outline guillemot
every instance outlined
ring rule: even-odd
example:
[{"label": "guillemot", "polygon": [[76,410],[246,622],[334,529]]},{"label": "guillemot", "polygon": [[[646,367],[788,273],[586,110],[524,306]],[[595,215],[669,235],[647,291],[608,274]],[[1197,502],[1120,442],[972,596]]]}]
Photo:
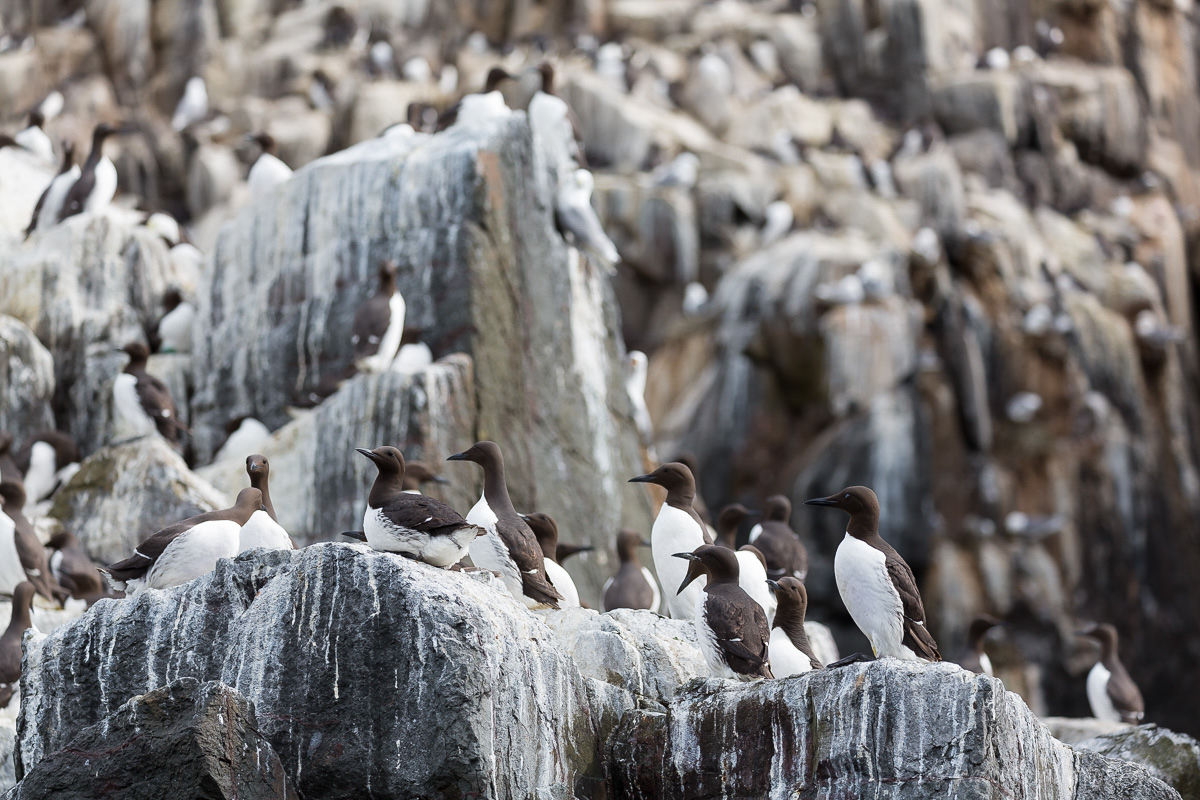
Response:
[{"label": "guillemot", "polygon": [[736,544],[737,528],[754,513],[741,504],[731,504],[722,509],[717,518],[717,543],[735,552],[739,567],[739,584],[746,593],[763,607],[769,625],[773,624],[776,605],[776,599],[767,584],[767,563],[762,553],[752,545],[746,545],[739,549]]},{"label": "guillemot", "polygon": [[512,80],[513,76],[501,67],[492,67],[486,75],[483,92],[464,95],[460,100],[445,110],[439,117],[435,127],[437,132],[459,124],[471,125],[506,117],[512,113],[499,88],[506,81]]},{"label": "guillemot", "polygon": [[470,555],[475,566],[499,573],[510,593],[531,608],[546,607],[557,608],[563,597],[547,577],[544,556],[531,529],[514,509],[506,485],[502,452],[494,442],[485,441],[474,444],[469,450],[449,456],[449,461],[470,461],[480,465],[485,473],[483,495],[467,515],[467,522],[486,529],[487,533],[470,543]]},{"label": "guillemot", "polygon": [[792,510],[791,501],[784,495],[774,495],[767,498],[763,522],[751,529],[749,541],[762,552],[767,562],[768,576],[776,580],[789,575],[804,581],[808,570],[808,556],[806,548],[789,523]]},{"label": "guillemot", "polygon": [[52,164],[55,160],[52,141],[44,130],[45,118],[43,113],[39,110],[34,110],[29,115],[27,127],[15,134],[13,138],[19,146],[32,153],[47,163]]},{"label": "guillemot", "polygon": [[640,437],[642,446],[650,450],[653,446],[653,423],[645,401],[648,367],[648,360],[644,352],[634,350],[627,354],[626,390],[632,407],[634,421]]},{"label": "guillemot", "polygon": [[133,595],[148,589],[162,589],[180,585],[211,572],[221,558],[233,558],[238,554],[240,531],[256,510],[262,509],[262,493],[253,487],[241,490],[233,507],[200,514],[162,529],[140,543],[131,557],[101,569],[110,576],[113,587]]},{"label": "guillemot", "polygon": [[640,564],[637,551],[640,546],[651,546],[635,530],[623,529],[617,535],[617,549],[620,565],[617,573],[606,582],[603,588],[603,607],[606,612],[620,608],[643,609],[658,613],[661,602],[661,596],[657,582],[648,569]]},{"label": "guillemot", "polygon": [[158,322],[155,330],[156,352],[165,353],[190,353],[192,349],[194,324],[196,316],[196,307],[184,299],[178,288],[173,287],[164,292],[163,303],[165,312]]},{"label": "guillemot", "polygon": [[122,131],[106,123],[100,123],[94,128],[91,149],[84,163],[78,178],[71,186],[58,213],[56,221],[60,222],[67,218],[85,212],[93,212],[103,209],[112,201],[117,189],[118,177],[115,165],[103,152],[103,145],[107,138]]},{"label": "guillemot", "polygon": [[420,494],[421,485],[430,482],[441,484],[448,484],[449,480],[424,461],[407,461],[402,487],[405,492]]},{"label": "guillemot", "polygon": [[1092,626],[1078,633],[1098,641],[1101,647],[1101,657],[1089,672],[1086,684],[1089,702],[1094,718],[1138,725],[1144,717],[1144,702],[1140,691],[1120,660],[1118,654],[1118,633],[1112,625],[1105,623]]},{"label": "guillemot", "polygon": [[549,580],[562,596],[560,607],[580,607],[578,590],[568,572],[557,562],[558,528],[554,519],[541,511],[526,515],[521,515],[534,534],[543,554],[546,573]]},{"label": "guillemot", "polygon": [[262,497],[260,509],[254,511],[247,522],[242,525],[239,536],[239,553],[257,548],[289,550],[297,548],[295,542],[285,529],[280,525],[271,501],[269,491],[269,460],[261,454],[252,454],[246,458],[246,470],[252,488],[259,490]]},{"label": "guillemot", "polygon": [[193,124],[202,120],[207,116],[209,107],[207,90],[205,80],[200,76],[192,76],[187,82],[183,93],[176,107],[171,123],[173,130],[181,131]]},{"label": "guillemot", "polygon": [[59,585],[50,570],[47,554],[32,525],[23,512],[26,501],[26,492],[22,483],[13,481],[0,482],[0,511],[13,523],[13,540],[20,564],[25,574],[25,579],[34,585],[37,593],[53,603],[60,604],[69,596],[69,592]]},{"label": "guillemot", "polygon": [[178,418],[176,406],[166,385],[146,370],[150,350],[143,343],[134,341],[120,349],[131,357],[122,374],[117,376],[113,385],[113,397],[118,416],[128,427],[133,436],[148,435],[156,430],[169,442],[178,445],[181,434],[188,429]]},{"label": "guillemot", "polygon": [[19,685],[22,663],[22,640],[24,632],[32,626],[31,617],[31,608],[35,590],[34,586],[28,582],[22,582],[15,589],[13,593],[9,625],[0,639],[0,708],[7,707]]},{"label": "guillemot", "polygon": [[383,446],[372,450],[356,448],[357,452],[368,458],[376,465],[378,472],[370,493],[361,537],[355,531],[345,534],[367,542],[373,549],[400,554],[438,567],[448,567],[455,564],[467,555],[471,542],[485,533],[484,529],[470,523],[448,505],[428,496],[404,492],[405,461],[398,448]]},{"label": "guillemot", "polygon": [[966,646],[956,662],[965,669],[972,672],[984,674],[990,677],[995,677],[990,659],[984,650],[984,641],[986,636],[991,629],[1002,624],[1000,620],[986,615],[980,615],[971,622],[968,631]]},{"label": "guillemot", "polygon": [[73,142],[63,142],[63,155],[59,171],[39,197],[29,223],[24,233],[27,240],[35,229],[47,229],[56,223],[68,193],[81,174],[80,166],[74,164],[75,146]]},{"label": "guillemot", "polygon": [[768,585],[774,594],[778,604],[771,632],[769,648],[772,667],[776,677],[781,678],[818,669],[822,666],[813,651],[804,626],[807,606],[807,593],[804,584],[794,577],[788,576],[778,581],[768,580]]},{"label": "guillemot", "polygon": [[[688,572],[688,567],[673,555],[680,552],[691,553],[703,545],[712,543],[708,530],[693,507],[692,502],[695,495],[695,482],[690,470],[683,463],[671,462],[658,467],[654,472],[629,479],[630,483],[652,483],[665,488],[668,494],[655,519],[651,534],[652,555],[658,576],[668,590],[681,584]],[[676,619],[690,619],[694,617],[697,602],[702,592],[703,580],[693,580],[685,591],[681,590],[668,599],[669,616]]]},{"label": "guillemot", "polygon": [[683,583],[678,587],[680,592],[702,575],[707,576],[707,581],[697,600],[694,617],[700,649],[704,656],[712,677],[748,680],[773,677],[768,656],[770,629],[761,605],[750,597],[738,584],[739,568],[733,551],[718,545],[703,545],[694,551],[673,554],[675,558],[686,560],[687,568]]},{"label": "guillemot", "polygon": [[594,178],[588,170],[579,168],[560,176],[554,199],[555,220],[560,232],[570,235],[570,240],[579,250],[595,254],[610,273],[615,273],[615,266],[620,260],[619,252],[604,230],[603,226],[590,201],[594,187]]},{"label": "guillemot", "polygon": [[78,449],[70,435],[56,430],[41,430],[29,439],[15,455],[16,464],[23,474],[27,498],[26,510],[31,513],[40,512],[37,505],[50,498],[55,491],[70,480],[79,470],[80,455]]},{"label": "guillemot", "polygon": [[377,290],[356,310],[351,340],[354,350],[355,367],[361,372],[380,373],[387,371],[395,357],[402,341],[406,311],[405,300],[396,287],[396,265],[391,261],[384,261],[379,265]]},{"label": "guillemot", "polygon": [[257,143],[262,150],[249,171],[247,178],[247,184],[252,199],[257,199],[269,193],[276,187],[288,181],[293,173],[292,169],[276,155],[276,140],[267,132],[260,132],[246,137],[251,141]]},{"label": "guillemot", "polygon": [[583,152],[578,143],[579,125],[567,103],[554,92],[555,69],[549,62],[543,62],[537,67],[541,84],[529,101],[527,111],[531,133],[545,155],[547,163],[556,174],[566,172],[584,161]]},{"label": "guillemot", "polygon": [[[805,504],[842,509],[851,515],[846,534],[835,555],[835,578],[844,604],[855,623],[869,641],[876,657],[891,657],[907,660],[941,661],[937,645],[927,628],[925,613],[916,581],[907,563],[878,533],[879,505],[875,493],[867,487],[853,485],[827,497],[807,500]],[[841,666],[865,659],[864,655],[856,654],[828,666]]]},{"label": "guillemot", "polygon": [[235,418],[227,423],[225,427],[227,438],[213,458],[213,463],[229,459],[240,458],[242,453],[260,451],[270,438],[272,432],[261,421],[249,416]]},{"label": "guillemot", "polygon": [[83,550],[76,536],[72,533],[64,531],[53,535],[46,546],[50,551],[49,566],[59,584],[70,593],[71,598],[85,601],[88,607],[104,597],[121,596],[108,590],[99,568]]}]

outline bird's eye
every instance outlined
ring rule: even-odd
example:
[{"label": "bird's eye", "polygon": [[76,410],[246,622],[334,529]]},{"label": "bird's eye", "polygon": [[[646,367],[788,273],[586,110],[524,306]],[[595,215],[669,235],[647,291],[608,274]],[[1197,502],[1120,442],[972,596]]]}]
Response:
[{"label": "bird's eye", "polygon": [[849,499],[850,497],[850,495],[848,493],[844,495],[844,499]]}]

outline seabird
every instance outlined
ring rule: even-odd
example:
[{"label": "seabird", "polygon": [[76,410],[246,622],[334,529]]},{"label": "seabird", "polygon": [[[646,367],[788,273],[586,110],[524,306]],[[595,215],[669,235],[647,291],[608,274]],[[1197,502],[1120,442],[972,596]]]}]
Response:
[{"label": "seabird", "polygon": [[11,607],[11,615],[9,625],[0,639],[0,709],[8,706],[19,685],[22,663],[22,640],[24,632],[32,626],[31,617],[31,608],[35,590],[34,586],[28,582],[22,582],[14,590]]},{"label": "seabird", "polygon": [[560,177],[555,196],[555,211],[556,223],[560,231],[571,235],[573,242],[580,250],[592,252],[602,260],[611,272],[620,259],[618,251],[605,232],[591,201],[594,182],[592,174],[587,169],[577,169]]},{"label": "seabird", "polygon": [[1126,670],[1118,656],[1118,633],[1112,625],[1104,623],[1091,626],[1079,633],[1095,640],[1101,644],[1101,658],[1092,668],[1087,677],[1087,693],[1093,716],[1098,719],[1139,725],[1144,716],[1144,702],[1139,689]]},{"label": "seabird", "polygon": [[246,469],[252,488],[259,490],[262,497],[261,508],[255,511],[241,528],[239,536],[239,553],[257,548],[289,550],[297,548],[294,540],[278,522],[270,497],[268,485],[269,473],[269,463],[267,458],[259,453],[246,457]]},{"label": "seabird", "polygon": [[626,390],[632,407],[634,421],[644,447],[651,448],[653,444],[653,423],[645,401],[645,396],[648,368],[648,359],[644,352],[634,350],[627,354]]},{"label": "seabird", "polygon": [[[691,553],[701,546],[712,542],[707,528],[692,505],[696,490],[692,472],[683,463],[671,462],[658,467],[654,472],[629,479],[630,483],[651,483],[665,488],[668,494],[655,519],[651,534],[652,555],[658,576],[667,588],[680,585],[688,573],[688,568],[673,555],[682,552]],[[668,599],[669,616],[676,619],[691,619],[695,613],[696,604],[702,593],[703,580],[684,582],[679,591]]]},{"label": "seabird", "polygon": [[707,576],[707,581],[697,600],[694,615],[698,641],[712,677],[736,679],[745,681],[773,677],[768,657],[769,627],[761,605],[750,597],[738,584],[739,568],[733,551],[718,545],[704,545],[691,552],[678,553],[673,556],[687,561],[687,570],[679,592],[701,576]]},{"label": "seabird", "polygon": [[511,594],[530,608],[547,607],[558,609],[562,596],[547,578],[544,556],[531,529],[514,509],[506,485],[502,452],[495,442],[482,441],[463,452],[449,456],[448,461],[470,461],[480,465],[485,473],[483,495],[467,515],[467,522],[485,529],[488,533],[470,542],[470,556],[475,566],[498,573]]},{"label": "seabird", "polygon": [[55,161],[53,143],[44,130],[45,117],[40,110],[34,110],[29,115],[28,126],[14,135],[14,139],[19,146],[50,164]]},{"label": "seabird", "polygon": [[46,552],[32,525],[23,512],[26,501],[26,492],[22,483],[13,481],[0,482],[0,511],[13,523],[13,540],[19,561],[25,574],[25,579],[33,584],[38,593],[51,602],[60,604],[69,596],[69,592],[59,585],[50,570]]},{"label": "seabird", "polygon": [[783,200],[779,200],[768,204],[764,211],[764,224],[760,232],[760,247],[765,247],[781,239],[790,232],[794,223],[794,213],[790,204]]},{"label": "seabird", "polygon": [[579,553],[590,552],[596,548],[592,545],[578,545],[566,543],[559,541],[556,546],[555,551],[555,561],[560,565],[568,558]]},{"label": "seabird", "polygon": [[578,144],[579,127],[568,104],[555,94],[553,86],[555,73],[554,68],[549,62],[543,62],[538,67],[541,83],[540,87],[533,95],[529,102],[527,111],[531,132],[542,145],[542,149],[547,155],[547,163],[558,173],[566,171],[583,162],[582,152]]},{"label": "seabird", "polygon": [[115,596],[107,587],[97,566],[83,550],[76,536],[72,533],[63,531],[54,535],[47,544],[47,548],[51,551],[49,559],[50,568],[55,578],[61,586],[69,592],[72,598],[85,601],[88,608],[101,598]]},{"label": "seabird", "polygon": [[75,146],[73,142],[63,142],[63,156],[59,171],[39,197],[25,234],[26,240],[37,228],[47,229],[56,223],[68,193],[80,176],[81,170],[74,162]]},{"label": "seabird", "polygon": [[275,187],[288,181],[292,177],[293,170],[276,155],[276,143],[273,137],[264,131],[247,137],[259,145],[261,152],[248,173],[247,182],[251,197],[257,199],[272,191]]},{"label": "seabird", "polygon": [[60,222],[67,218],[85,212],[94,212],[104,209],[112,200],[118,187],[118,175],[114,164],[108,157],[103,155],[103,144],[108,137],[121,131],[106,123],[100,123],[94,129],[91,149],[84,163],[78,178],[71,186],[58,213],[56,221]]},{"label": "seabird", "polygon": [[27,579],[18,554],[15,539],[15,523],[3,511],[3,499],[0,497],[0,594],[11,594],[16,585]]},{"label": "seabird", "polygon": [[[875,492],[866,487],[853,485],[827,497],[807,500],[805,504],[842,509],[851,515],[846,534],[835,555],[834,572],[840,595],[849,614],[870,643],[875,657],[891,657],[907,660],[941,661],[941,657],[931,633],[927,629],[924,609],[915,579],[907,563],[878,533],[879,505]],[[865,659],[860,653],[829,666],[840,666]]]},{"label": "seabird", "polygon": [[804,581],[808,570],[808,557],[806,548],[789,523],[792,511],[791,501],[784,495],[774,495],[767,498],[764,521],[751,530],[749,541],[761,551],[767,563],[768,577],[776,580],[789,575]]},{"label": "seabird", "polygon": [[722,509],[717,518],[717,543],[735,552],[739,567],[739,584],[748,595],[762,606],[767,617],[768,625],[772,623],[775,611],[776,601],[767,584],[767,563],[762,553],[752,545],[746,545],[739,549],[736,545],[737,531],[740,525],[754,513],[741,504],[731,504]]},{"label": "seabird", "polygon": [[690,451],[678,452],[673,460],[686,466],[693,476],[696,487],[692,505],[698,515],[710,532],[710,540],[715,538],[715,530],[711,525],[711,517],[708,507],[699,490],[700,477],[699,472],[699,463],[694,453]]},{"label": "seabird", "polygon": [[648,569],[640,564],[637,551],[640,546],[652,546],[635,531],[623,528],[617,535],[617,549],[620,565],[616,574],[607,581],[603,588],[603,607],[606,612],[621,608],[643,609],[658,613],[661,602],[661,596],[657,582]]},{"label": "seabird", "polygon": [[990,677],[995,677],[990,659],[984,651],[984,641],[988,633],[992,628],[1002,624],[1000,620],[986,615],[982,615],[975,618],[969,626],[966,647],[956,662],[965,669],[972,672],[984,674]]},{"label": "seabird", "polygon": [[486,76],[484,89],[482,93],[467,94],[443,112],[436,123],[436,131],[441,131],[458,124],[475,124],[508,116],[512,112],[498,87],[504,82],[514,78],[507,71],[499,67],[492,67]]},{"label": "seabird", "polygon": [[371,450],[356,448],[357,452],[371,460],[379,470],[370,493],[361,536],[354,532],[346,534],[366,542],[376,550],[395,553],[439,567],[450,567],[465,557],[472,541],[486,532],[483,528],[470,523],[448,505],[431,497],[404,491],[405,461],[400,451],[394,447],[384,446]]},{"label": "seabird", "polygon": [[193,124],[204,119],[208,113],[208,96],[205,80],[200,76],[193,76],[187,81],[183,94],[176,107],[171,124],[174,131],[181,131]]},{"label": "seabird", "polygon": [[571,576],[558,562],[558,529],[555,520],[543,511],[521,516],[533,532],[542,551],[547,577],[563,597],[559,607],[579,607],[580,603],[578,591]]},{"label": "seabird", "polygon": [[401,374],[414,374],[424,369],[434,362],[432,351],[428,345],[422,342],[402,344],[391,364],[390,371]]},{"label": "seabird", "polygon": [[131,357],[122,374],[117,376],[113,385],[113,397],[118,415],[130,428],[136,436],[148,435],[156,430],[172,444],[178,444],[181,432],[187,431],[186,426],[178,419],[176,406],[165,383],[145,370],[150,351],[143,343],[134,341],[121,349]]},{"label": "seabird", "polygon": [[407,461],[402,487],[405,492],[420,494],[420,488],[423,483],[432,482],[442,484],[448,484],[449,480],[443,475],[437,472],[429,465],[422,461]]},{"label": "seabird", "polygon": [[793,577],[787,576],[778,581],[768,579],[767,583],[778,604],[772,626],[769,649],[772,667],[776,678],[783,678],[821,668],[821,663],[814,654],[805,629],[805,618],[807,606],[807,593],[803,582]]},{"label": "seabird", "polygon": [[213,463],[238,457],[245,452],[255,452],[263,449],[263,445],[267,443],[271,435],[270,429],[260,421],[250,416],[234,418],[225,427],[227,437],[214,457]]},{"label": "seabird", "polygon": [[68,434],[54,430],[43,430],[35,434],[17,453],[15,459],[16,466],[23,474],[23,481],[27,496],[27,508],[33,509],[36,504],[49,498],[57,488],[70,480],[79,469],[80,455],[74,441]]},{"label": "seabird", "polygon": [[133,595],[147,589],[162,589],[180,585],[211,572],[221,558],[233,558],[239,553],[239,536],[241,528],[262,505],[262,496],[258,489],[246,488],[241,491],[232,507],[208,512],[189,518],[158,531],[139,544],[131,557],[101,569],[108,574],[115,588]]},{"label": "seabird", "polygon": [[351,341],[354,348],[355,367],[360,371],[370,373],[381,373],[387,371],[395,357],[402,341],[406,311],[406,302],[396,287],[396,264],[389,260],[381,263],[378,270],[379,283],[375,293],[356,310]]},{"label": "seabird", "polygon": [[157,352],[164,353],[191,353],[193,340],[193,329],[196,316],[196,309],[192,304],[184,300],[180,291],[176,288],[170,288],[164,293],[163,302],[165,312],[158,322],[154,338],[158,341]]}]

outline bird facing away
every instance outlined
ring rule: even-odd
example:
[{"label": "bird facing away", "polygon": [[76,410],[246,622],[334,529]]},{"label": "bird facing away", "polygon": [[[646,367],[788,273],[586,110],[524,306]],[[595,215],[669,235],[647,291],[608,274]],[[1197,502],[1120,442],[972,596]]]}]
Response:
[{"label": "bird facing away", "polygon": [[530,608],[549,607],[558,609],[562,596],[547,576],[544,556],[532,530],[514,509],[506,485],[502,452],[495,442],[482,441],[463,452],[452,455],[446,460],[457,461],[470,461],[480,465],[485,473],[483,495],[467,515],[468,522],[486,529],[488,533],[471,542],[470,555],[475,566],[498,573],[511,594]]},{"label": "bird facing away", "polygon": [[196,316],[196,309],[191,303],[186,301],[178,289],[170,288],[164,294],[163,299],[164,313],[157,323],[155,335],[157,342],[156,351],[163,353],[191,353],[193,338],[193,327]]},{"label": "bird facing away", "polygon": [[[692,505],[695,494],[695,482],[690,469],[680,462],[670,462],[661,466],[651,473],[631,478],[630,483],[651,483],[665,488],[668,494],[655,519],[651,534],[652,555],[658,576],[669,593],[685,578],[689,568],[673,555],[680,552],[692,553],[702,545],[712,543],[708,531]],[[692,619],[703,587],[703,572],[686,591],[678,592],[668,598],[669,617],[676,619]]]},{"label": "bird facing away", "polygon": [[378,268],[379,283],[376,292],[362,304],[356,312],[351,340],[354,350],[355,367],[361,372],[380,373],[387,371],[400,348],[403,335],[406,312],[405,300],[396,287],[396,265],[391,261],[383,261]]},{"label": "bird facing away", "polygon": [[991,661],[984,650],[984,641],[989,631],[993,628],[1002,624],[1000,620],[986,615],[980,615],[973,620],[969,626],[966,646],[962,654],[957,660],[958,664],[969,671],[994,677]]},{"label": "bird facing away", "polygon": [[49,498],[60,486],[65,484],[78,472],[80,459],[79,451],[74,441],[68,434],[55,430],[41,430],[29,439],[16,454],[15,459],[17,466],[24,475],[24,481],[27,497],[27,509],[33,508],[38,503]]},{"label": "bird facing away", "polygon": [[728,549],[734,550],[739,564],[739,585],[757,602],[762,606],[767,616],[768,624],[773,624],[776,605],[775,597],[767,585],[767,563],[762,553],[752,545],[746,545],[739,549],[736,545],[737,530],[742,523],[756,513],[751,511],[741,504],[731,504],[722,509],[717,518],[717,542]]},{"label": "bird facing away", "polygon": [[617,549],[620,565],[616,574],[607,581],[603,588],[603,607],[606,612],[620,608],[643,609],[658,613],[661,602],[661,596],[657,582],[648,569],[640,564],[637,551],[640,546],[650,547],[650,542],[643,540],[638,532],[624,528],[617,535]]},{"label": "bird facing away", "polygon": [[295,542],[287,532],[279,523],[270,498],[269,487],[269,474],[270,468],[268,459],[260,454],[252,454],[246,458],[246,470],[252,488],[259,490],[262,496],[261,508],[254,511],[250,518],[241,528],[239,536],[239,553],[257,548],[291,550],[295,548]]},{"label": "bird facing away", "polygon": [[173,445],[179,443],[181,433],[188,429],[178,418],[176,406],[167,387],[161,380],[146,371],[149,354],[147,346],[137,341],[128,344],[122,350],[131,357],[122,374],[115,379],[113,387],[114,402],[119,416],[137,436],[147,435],[156,430]]},{"label": "bird facing away", "polygon": [[162,529],[140,543],[131,557],[104,568],[115,588],[135,594],[146,589],[162,589],[180,585],[209,573],[221,558],[234,558],[239,551],[240,531],[256,510],[262,509],[262,495],[258,489],[246,488],[241,491],[232,507],[200,514]]},{"label": "bird facing away", "polygon": [[[845,536],[835,555],[835,576],[841,597],[852,619],[868,640],[876,657],[892,657],[907,660],[941,661],[936,643],[927,628],[924,609],[914,576],[906,561],[878,534],[879,504],[875,493],[867,487],[853,485],[827,497],[808,500],[806,504],[840,509],[851,515]],[[862,655],[854,655],[829,666],[839,666],[863,659]]]},{"label": "bird facing away", "polygon": [[83,165],[79,177],[69,189],[61,207],[56,221],[60,222],[69,217],[86,212],[94,212],[105,208],[115,195],[118,183],[117,171],[112,161],[103,155],[103,146],[106,139],[119,132],[117,128],[105,123],[100,123],[94,128],[91,149]]},{"label": "bird facing away", "polygon": [[790,525],[792,502],[783,494],[768,497],[763,522],[750,532],[750,542],[762,552],[767,562],[768,576],[776,580],[789,575],[804,580],[808,570],[808,557],[806,548]]},{"label": "bird facing away", "polygon": [[443,475],[439,473],[430,465],[422,461],[407,461],[403,482],[403,490],[412,493],[420,493],[420,488],[423,483],[432,482],[442,484],[448,484],[449,480]]},{"label": "bird facing away", "polygon": [[782,678],[816,669],[822,666],[813,651],[804,626],[808,600],[805,585],[799,580],[788,575],[779,581],[770,580],[766,581],[778,602],[770,638],[770,653],[772,668],[776,677]]},{"label": "bird facing away", "polygon": [[13,524],[13,540],[20,564],[25,574],[25,579],[34,585],[36,592],[51,602],[60,604],[69,596],[69,592],[58,584],[50,569],[47,554],[32,525],[23,512],[27,498],[24,485],[17,481],[2,481],[0,485],[0,510]]},{"label": "bird facing away", "polygon": [[718,545],[703,545],[692,553],[679,553],[674,556],[687,562],[687,571],[679,592],[702,575],[707,575],[707,582],[698,599],[694,616],[699,643],[712,677],[748,680],[773,677],[768,658],[770,629],[761,606],[738,586],[739,571],[734,552]]},{"label": "bird facing away", "polygon": [[1087,693],[1093,716],[1107,721],[1139,724],[1144,716],[1144,702],[1140,691],[1120,660],[1118,654],[1118,633],[1112,625],[1105,623],[1090,626],[1079,634],[1098,641],[1101,647],[1101,657],[1089,672],[1087,679]]},{"label": "bird facing away", "polygon": [[470,543],[485,532],[481,527],[470,524],[447,504],[428,496],[406,492],[404,486],[406,468],[403,456],[396,447],[382,446],[370,451],[357,447],[356,451],[373,462],[378,471],[369,496],[362,535],[346,534],[365,541],[376,550],[395,553],[439,567],[448,567],[455,564],[467,555]]},{"label": "bird facing away", "polygon": [[578,591],[571,576],[557,561],[558,535],[557,522],[543,511],[521,516],[533,532],[543,554],[546,572],[550,581],[563,597],[559,607],[580,607]]},{"label": "bird facing away", "polygon": [[0,639],[0,709],[8,706],[18,686],[21,675],[22,653],[22,639],[24,632],[32,626],[31,617],[31,606],[36,590],[30,582],[21,582],[14,590],[9,625]]}]

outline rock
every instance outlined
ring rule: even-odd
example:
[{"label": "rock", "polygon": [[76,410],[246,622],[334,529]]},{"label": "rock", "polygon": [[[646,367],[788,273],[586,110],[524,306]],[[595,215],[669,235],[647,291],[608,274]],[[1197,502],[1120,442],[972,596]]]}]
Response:
[{"label": "rock", "polygon": [[0,792],[5,792],[16,784],[15,766],[13,757],[16,743],[16,730],[15,719],[0,718]]},{"label": "rock", "polygon": [[1021,81],[1014,72],[991,70],[952,74],[938,81],[933,88],[933,109],[939,123],[948,134],[961,134],[983,129],[1000,133],[1009,145],[1015,144],[1024,124]]},{"label": "rock", "polygon": [[[150,798],[188,795],[245,800],[294,800],[298,797],[284,773],[280,759],[260,730],[253,704],[235,690],[217,681],[202,683],[193,678],[181,678],[141,695],[134,696],[98,723],[78,731],[61,750],[50,753],[25,774],[11,800],[38,800],[52,798],[83,800],[96,797],[98,785],[129,798]],[[150,763],[164,768],[146,769]]]},{"label": "rock", "polygon": [[162,437],[154,435],[100,449],[84,460],[78,473],[54,495],[50,515],[76,534],[88,554],[100,564],[110,564],[128,557],[142,540],[163,527],[207,511],[229,507],[228,499],[189,470],[183,460]]},{"label": "rock", "polygon": [[1073,718],[1065,717],[1044,717],[1042,722],[1054,737],[1074,747],[1085,741],[1109,734],[1123,731],[1131,727],[1127,723],[1114,722],[1088,717]]},{"label": "rock", "polygon": [[832,134],[834,122],[832,109],[806,97],[794,86],[783,86],[753,103],[731,121],[726,139],[729,143],[748,149],[770,151],[777,137],[782,133],[801,144],[819,147],[828,143]]},{"label": "rock", "polygon": [[1151,775],[1176,789],[1183,798],[1200,796],[1200,742],[1191,737],[1152,724],[1125,728],[1084,740],[1074,745],[1078,750],[1091,752],[1141,766]]},{"label": "rock", "polygon": [[[1075,798],[1177,798],[1172,789],[1136,766],[1077,752],[1053,738],[1017,696],[1004,690],[1001,682],[965,671],[953,664],[927,665],[886,659],[869,664],[809,673],[789,679],[742,684],[715,680],[694,682],[679,692],[668,710],[637,710],[626,714],[612,741],[614,782],[618,796],[675,798],[707,796],[768,797],[782,787],[803,787],[803,791],[839,796],[930,797],[929,759],[937,761],[938,793],[950,785],[962,792],[979,785],[986,796],[994,786],[1022,787],[1023,792]],[[759,758],[738,757],[749,752],[761,754]]]},{"label": "rock", "polygon": [[193,155],[189,163],[186,191],[186,201],[189,212],[198,217],[219,204],[229,200],[242,176],[242,169],[232,150],[226,147],[214,145],[201,145]]},{"label": "rock", "polygon": [[407,106],[413,102],[428,102],[433,99],[429,87],[403,81],[377,81],[362,86],[355,99],[350,124],[349,142],[353,144],[379,136],[384,129],[393,124],[407,121]]},{"label": "rock", "polygon": [[54,174],[52,166],[23,151],[7,147],[0,150],[0,242],[4,242],[6,247],[15,249],[21,240],[32,217],[32,213],[42,192],[49,184]]},{"label": "rock", "polygon": [[1137,86],[1131,74],[1123,68],[1105,68],[1088,67],[1063,60],[1041,63],[1033,78],[1036,84],[1050,91],[1056,99],[1060,110],[1062,132],[1077,145],[1082,160],[1102,166],[1119,174],[1135,174],[1144,167],[1148,137],[1144,118],[1140,111]]},{"label": "rock", "polygon": [[11,317],[0,315],[0,412],[0,431],[11,432],[15,436],[14,451],[23,444],[27,437],[40,430],[54,428],[54,419],[51,406],[55,388],[53,358],[24,323]]}]

